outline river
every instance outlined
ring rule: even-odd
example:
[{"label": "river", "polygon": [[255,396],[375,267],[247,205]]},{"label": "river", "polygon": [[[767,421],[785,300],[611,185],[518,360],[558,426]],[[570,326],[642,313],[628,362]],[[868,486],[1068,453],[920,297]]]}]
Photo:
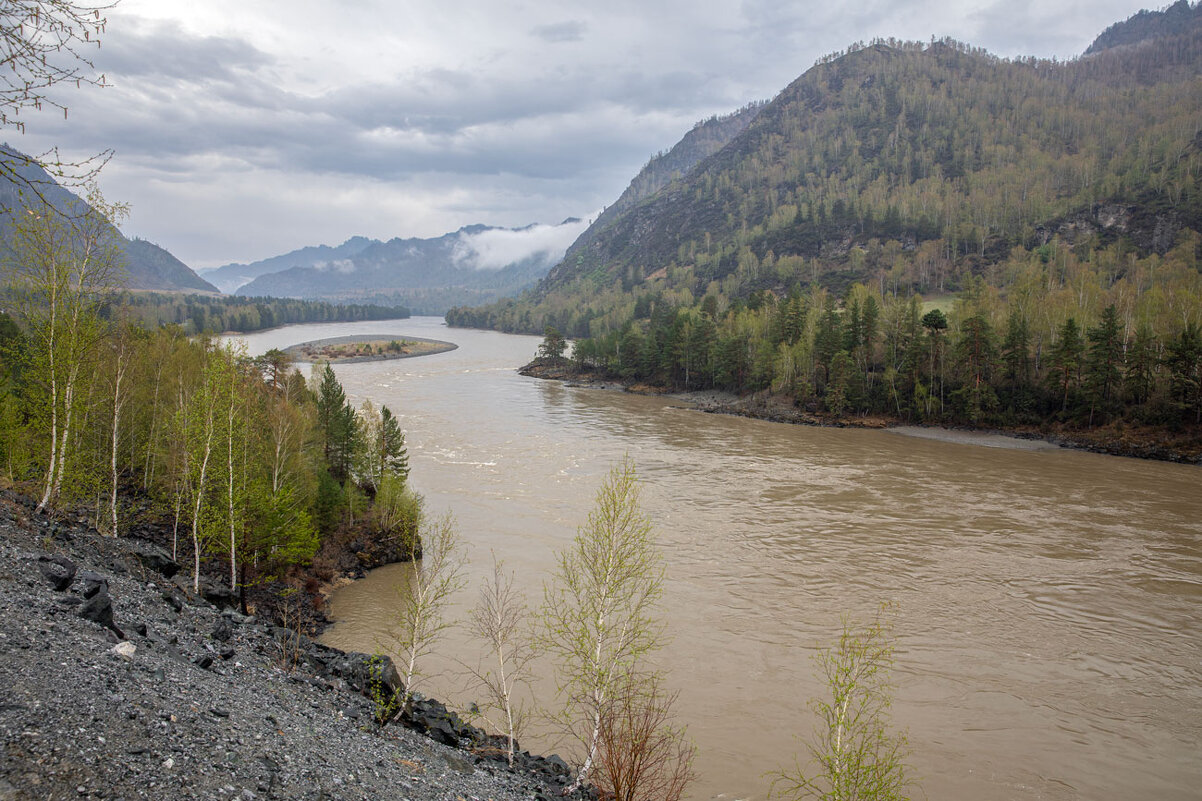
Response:
[{"label": "river", "polygon": [[[539,338],[446,328],[437,317],[404,321],[294,326],[243,337],[252,353],[326,337],[353,334],[400,334],[453,341],[460,349],[427,357],[335,367],[350,399],[389,405],[406,429],[414,485],[434,512],[452,511],[468,550],[470,586],[458,598],[470,606],[496,552],[514,572],[533,605],[541,601],[543,582],[591,508],[597,487],[611,466],[629,454],[643,479],[643,509],[653,519],[668,571],[662,614],[673,637],[658,659],[679,696],[675,710],[698,746],[696,799],[764,799],[771,771],[792,767],[814,725],[807,701],[823,690],[811,657],[837,637],[844,615],[867,619],[883,601],[897,604],[894,723],[910,732],[913,774],[928,799],[1176,799],[1198,796],[1202,785],[1202,472],[1194,467],[1011,444],[1006,438],[918,437],[887,431],[799,427],[689,411],[679,401],[567,386],[518,376],[514,370],[533,356]],[[334,593],[327,643],[350,649],[374,651],[397,582],[409,567],[397,564]],[[464,707],[475,697],[457,676],[456,659],[472,659],[474,644],[459,632],[448,637],[421,690]]]}]

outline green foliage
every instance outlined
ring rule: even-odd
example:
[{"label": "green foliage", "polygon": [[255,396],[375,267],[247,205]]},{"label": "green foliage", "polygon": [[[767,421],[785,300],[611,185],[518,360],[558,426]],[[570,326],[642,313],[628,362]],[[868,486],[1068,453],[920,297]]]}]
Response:
[{"label": "green foliage", "polygon": [[356,416],[357,437],[354,443],[355,451],[355,474],[362,487],[374,494],[387,476],[394,476],[405,482],[409,472],[407,452],[404,435],[397,420],[388,407],[384,405],[378,413],[373,404],[367,399]]},{"label": "green foliage", "polygon": [[544,339],[538,350],[538,358],[551,363],[557,363],[563,360],[567,346],[567,342],[559,331],[549,324],[544,330]]},{"label": "green foliage", "polygon": [[402,707],[402,700],[401,693],[389,687],[388,683],[384,679],[385,664],[384,657],[380,654],[373,654],[368,661],[369,674],[368,685],[373,706],[373,720],[377,727],[382,727],[395,717]]},{"label": "green foliage", "polygon": [[395,474],[384,475],[376,493],[372,513],[375,529],[381,537],[398,540],[402,543],[401,552],[408,554],[413,558],[421,558],[421,543],[419,534],[424,518],[422,497],[409,487],[402,476]]},{"label": "green foliage", "polygon": [[817,798],[826,801],[901,801],[910,797],[906,761],[910,752],[906,734],[891,730],[889,713],[895,691],[889,675],[894,663],[894,644],[884,610],[873,622],[863,627],[845,619],[837,644],[819,652],[815,660],[825,680],[829,695],[811,702],[819,721],[807,746],[811,762],[808,771],[798,764],[793,771],[778,774],[773,783],[773,796],[785,799]]},{"label": "green foliage", "polygon": [[351,475],[356,452],[360,446],[358,421],[356,411],[346,398],[345,393],[331,366],[327,362],[322,369],[314,365],[314,373],[319,382],[317,393],[317,422],[322,441],[324,454],[331,475],[339,482],[345,482]]},{"label": "green foliage", "polygon": [[346,505],[346,493],[341,483],[330,474],[328,470],[324,470],[319,473],[318,478],[316,496],[314,504],[314,517],[319,531],[323,534],[328,534],[334,531],[340,523],[342,518],[342,511]]},{"label": "green foliage", "polygon": [[648,670],[647,656],[664,645],[663,625],[656,619],[655,606],[663,592],[663,560],[655,549],[651,523],[639,507],[639,490],[634,465],[627,460],[613,468],[596,495],[596,505],[569,548],[559,554],[552,583],[545,587],[542,646],[555,662],[559,696],[564,707],[560,719],[567,733],[582,746],[582,767],[577,781],[585,781],[597,757],[606,709],[633,679]]}]

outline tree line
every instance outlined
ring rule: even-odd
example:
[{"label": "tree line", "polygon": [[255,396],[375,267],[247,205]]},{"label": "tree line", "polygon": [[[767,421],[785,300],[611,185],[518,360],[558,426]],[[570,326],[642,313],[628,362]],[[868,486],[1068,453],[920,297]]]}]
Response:
[{"label": "tree line", "polygon": [[326,537],[355,524],[383,536],[404,538],[416,550],[422,503],[407,485],[408,466],[403,432],[391,410],[370,404],[352,407],[328,364],[307,380],[278,349],[252,359],[239,346],[207,337],[189,337],[183,325],[146,325],[133,302],[146,296],[119,293],[120,253],[105,214],[112,210],[93,192],[89,212],[70,219],[49,208],[16,216],[12,228],[13,259],[7,266],[9,310],[0,314],[0,483],[32,489],[40,511],[83,507],[99,530],[115,537],[145,518],[144,506],[169,527],[172,557],[191,559],[194,587],[199,587],[202,559],[210,556],[226,561],[229,588],[236,591],[310,559]]},{"label": "tree line", "polygon": [[643,292],[627,305],[621,326],[575,342],[573,358],[579,368],[678,389],[718,389],[741,393],[769,391],[790,397],[800,406],[835,416],[873,414],[923,422],[1013,426],[1059,423],[1088,427],[1119,421],[1174,427],[1202,422],[1202,272],[1198,271],[1199,237],[1187,234],[1170,254],[1141,258],[1118,247],[1083,253],[1057,241],[1033,251],[1016,249],[997,271],[999,287],[972,277],[958,296],[929,304],[920,295],[895,292],[885,276],[871,284],[856,283],[841,298],[822,288],[793,288],[786,294],[757,290],[744,300],[713,292],[693,302],[686,294]]},{"label": "tree line", "polygon": [[169,324],[178,325],[186,335],[229,332],[248,333],[279,326],[304,323],[343,322],[409,318],[410,312],[407,307],[359,303],[336,303],[321,301],[265,297],[223,296],[122,291],[110,294],[100,306],[99,313],[102,319],[111,320],[119,316],[131,319],[148,328]]}]

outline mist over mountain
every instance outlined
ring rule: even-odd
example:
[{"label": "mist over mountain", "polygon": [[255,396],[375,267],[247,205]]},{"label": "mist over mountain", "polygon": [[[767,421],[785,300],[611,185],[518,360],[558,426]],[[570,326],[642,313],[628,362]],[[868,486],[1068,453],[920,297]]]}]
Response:
[{"label": "mist over mountain", "polygon": [[436,238],[397,238],[384,242],[356,237],[338,248],[308,248],[251,265],[232,265],[223,269],[223,279],[257,270],[259,275],[236,289],[237,295],[356,301],[405,305],[416,313],[440,314],[455,304],[488,302],[531,286],[562,258],[566,248],[586,228],[586,222],[570,217],[557,225],[535,224],[519,228],[501,228],[474,224]]},{"label": "mist over mountain", "polygon": [[355,256],[371,245],[379,244],[379,240],[356,236],[337,246],[320,245],[301,248],[288,253],[245,264],[233,263],[200,271],[204,278],[215,285],[224,293],[233,293],[239,288],[260,276],[300,267],[316,267]]},{"label": "mist over mountain", "polygon": [[[65,214],[78,214],[88,207],[85,201],[56,182],[53,177],[27,157],[5,144],[0,147],[0,158],[17,179],[0,178],[0,235],[4,259],[9,257],[8,233],[11,216],[17,209],[37,207],[44,201]],[[216,292],[217,288],[203,279],[163,247],[139,238],[129,239],[114,228],[113,233],[124,256],[125,286],[131,289],[171,291],[187,290],[191,291]]]}]

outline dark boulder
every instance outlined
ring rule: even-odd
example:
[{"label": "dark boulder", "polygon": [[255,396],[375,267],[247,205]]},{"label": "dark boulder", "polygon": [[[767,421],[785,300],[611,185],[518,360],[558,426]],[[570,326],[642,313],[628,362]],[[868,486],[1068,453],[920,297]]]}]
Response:
[{"label": "dark boulder", "polygon": [[222,642],[226,642],[230,640],[233,635],[233,625],[229,619],[223,617],[218,619],[211,634],[212,639]]},{"label": "dark boulder", "polygon": [[106,589],[95,593],[83,603],[78,612],[78,616],[121,634],[115,625],[111,599]]},{"label": "dark boulder", "polygon": [[72,583],[76,577],[77,567],[72,561],[61,556],[39,556],[38,561],[38,568],[45,580],[57,591],[61,592],[66,590]]},{"label": "dark boulder", "polygon": [[107,593],[109,588],[107,578],[99,574],[89,570],[80,570],[76,577],[80,585],[80,592],[85,599],[90,599],[98,593],[102,591]]},{"label": "dark boulder", "polygon": [[203,580],[201,586],[201,595],[210,603],[220,609],[235,608],[239,600],[237,594],[224,584]]},{"label": "dark boulder", "polygon": [[174,576],[180,571],[180,566],[170,555],[166,550],[150,542],[137,539],[126,540],[126,545],[129,555],[135,559],[142,568],[159,573],[168,579]]},{"label": "dark boulder", "polygon": [[184,605],[184,600],[178,590],[173,589],[163,591],[162,598],[174,612],[178,613],[182,612]]},{"label": "dark boulder", "polygon": [[453,747],[459,747],[459,740],[456,729],[451,719],[451,714],[442,703],[432,700],[412,701],[404,713],[403,720],[407,727],[426,735],[438,742]]},{"label": "dark boulder", "polygon": [[402,715],[402,722],[408,727],[426,735],[444,744],[455,747],[475,747],[485,743],[488,739],[485,732],[462,721],[456,713],[447,709],[445,705],[434,699],[411,700]]}]

